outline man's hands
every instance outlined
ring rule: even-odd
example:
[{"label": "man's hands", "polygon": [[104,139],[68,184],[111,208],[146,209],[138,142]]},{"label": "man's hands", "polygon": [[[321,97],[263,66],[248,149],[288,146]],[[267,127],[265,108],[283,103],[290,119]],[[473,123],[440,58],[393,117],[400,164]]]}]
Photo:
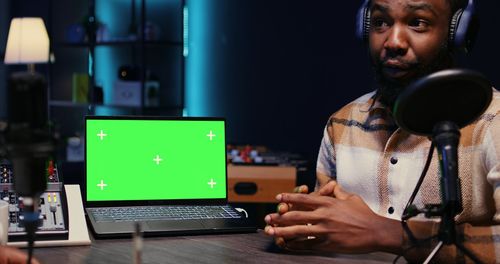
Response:
[{"label": "man's hands", "polygon": [[[27,255],[23,252],[15,248],[4,246],[0,246],[0,264],[26,264],[27,260]],[[40,264],[37,260],[33,258],[31,262],[33,264]]]},{"label": "man's hands", "polygon": [[330,181],[317,192],[308,195],[303,193],[284,193],[277,196],[281,206],[278,207],[278,213],[270,214],[264,218],[268,225],[265,229],[266,234],[275,237],[277,245],[290,250],[314,250],[344,253],[361,253],[381,250],[396,253],[398,252],[402,242],[402,235],[401,226],[398,221],[385,218],[374,213],[359,196],[345,191],[334,181]]},{"label": "man's hands", "polygon": [[[297,208],[293,208],[294,206],[293,204],[291,204],[284,202],[280,202],[277,207],[277,212],[278,214],[282,214],[289,211],[296,210],[300,210],[302,209],[298,207],[301,205],[295,205],[295,206]],[[294,188],[293,193],[297,193],[306,194],[308,193],[308,186],[304,185],[302,185]]]}]

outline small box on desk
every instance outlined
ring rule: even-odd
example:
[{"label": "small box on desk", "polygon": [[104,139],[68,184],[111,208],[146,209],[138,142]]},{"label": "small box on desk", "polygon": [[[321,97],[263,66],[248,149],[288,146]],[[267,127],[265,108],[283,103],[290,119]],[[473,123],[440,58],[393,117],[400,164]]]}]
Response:
[{"label": "small box on desk", "polygon": [[227,168],[228,174],[228,194],[229,202],[247,202],[270,203],[275,203],[277,202],[275,198],[278,193],[287,192],[292,192],[296,185],[296,179],[297,171],[295,166],[270,166],[248,165],[235,165],[229,164]]}]

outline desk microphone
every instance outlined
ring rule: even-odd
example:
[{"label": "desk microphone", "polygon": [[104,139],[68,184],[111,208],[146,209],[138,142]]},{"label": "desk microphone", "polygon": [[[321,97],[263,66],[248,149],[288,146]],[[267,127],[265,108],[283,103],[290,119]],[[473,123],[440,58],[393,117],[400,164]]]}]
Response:
[{"label": "desk microphone", "polygon": [[8,91],[8,124],[6,128],[2,127],[0,135],[0,155],[10,161],[14,170],[13,183],[16,193],[22,196],[22,211],[19,212],[19,218],[23,225],[28,238],[28,263],[30,263],[32,255],[35,237],[35,233],[42,219],[38,208],[40,195],[46,190],[47,182],[47,161],[54,155],[55,145],[54,139],[48,128],[48,120],[46,108],[46,91],[44,86],[34,86],[24,82],[23,85],[12,85]]},{"label": "desk microphone", "polygon": [[8,159],[12,164],[15,174],[13,178],[14,182],[14,188],[19,195],[25,197],[38,197],[46,190],[47,182],[47,160],[52,157],[55,148],[53,142],[51,142],[49,138],[41,139],[33,139],[32,136],[27,136],[27,141],[8,140],[7,147]]},{"label": "desk microphone", "polygon": [[[404,90],[397,98],[393,111],[394,118],[399,127],[413,134],[431,137],[432,143],[428,158],[421,176],[404,211],[402,219],[404,225],[406,220],[415,215],[412,211],[425,214],[427,216],[440,216],[441,220],[438,235],[439,243],[428,257],[424,263],[429,263],[444,244],[448,245],[453,244],[476,263],[481,263],[478,258],[467,249],[457,237],[456,232],[455,217],[462,209],[460,180],[458,173],[458,148],[460,136],[460,129],[470,124],[480,117],[488,107],[492,99],[492,90],[490,82],[480,73],[463,69],[451,69],[437,72],[419,79]],[[441,205],[426,205],[425,209],[418,210],[412,203],[422,182],[430,162],[434,144],[438,152],[440,169]],[[409,236],[413,237],[408,228]]]}]

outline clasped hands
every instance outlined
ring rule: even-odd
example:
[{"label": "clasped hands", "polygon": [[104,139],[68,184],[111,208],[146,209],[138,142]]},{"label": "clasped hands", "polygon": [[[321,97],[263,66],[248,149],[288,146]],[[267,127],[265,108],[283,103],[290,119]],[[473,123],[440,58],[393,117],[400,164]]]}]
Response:
[{"label": "clasped hands", "polygon": [[294,193],[280,193],[275,197],[279,201],[277,213],[268,214],[265,218],[266,225],[264,233],[275,238],[275,242],[279,247],[289,250],[305,250],[324,251],[342,253],[365,253],[383,249],[383,245],[379,243],[380,236],[384,234],[384,224],[385,218],[374,213],[363,200],[360,196],[344,191],[336,181],[330,181],[317,191],[309,194],[307,186],[302,186],[295,188]]}]

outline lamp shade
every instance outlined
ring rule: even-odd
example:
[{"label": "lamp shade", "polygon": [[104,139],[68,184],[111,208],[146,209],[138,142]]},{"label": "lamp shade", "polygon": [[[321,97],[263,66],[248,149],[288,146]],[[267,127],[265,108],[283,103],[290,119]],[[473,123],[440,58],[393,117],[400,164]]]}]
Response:
[{"label": "lamp shade", "polygon": [[44,63],[48,62],[49,56],[49,39],[43,20],[40,18],[13,18],[11,22],[8,37],[4,61],[7,64],[25,64]]}]

